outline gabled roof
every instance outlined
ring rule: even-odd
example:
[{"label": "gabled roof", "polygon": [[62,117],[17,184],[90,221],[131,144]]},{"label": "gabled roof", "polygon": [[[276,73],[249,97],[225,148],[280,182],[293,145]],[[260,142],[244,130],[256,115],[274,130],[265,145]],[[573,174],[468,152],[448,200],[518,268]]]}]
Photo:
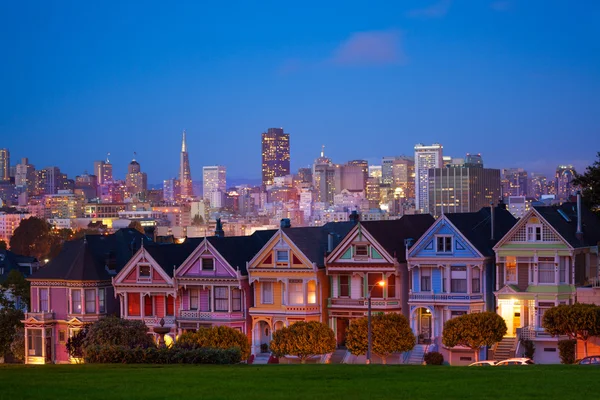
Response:
[{"label": "gabled roof", "polygon": [[204,238],[188,238],[182,244],[170,243],[156,243],[143,247],[148,253],[157,263],[168,276],[172,277],[174,269],[178,268],[196,248],[201,243]]},{"label": "gabled roof", "polygon": [[477,212],[465,213],[449,213],[444,215],[478,251],[484,256],[494,256],[493,246],[517,223],[516,218],[507,210],[500,207],[495,207],[494,212],[494,240],[491,240],[491,211],[490,207],[484,207]]},{"label": "gabled roof", "polygon": [[13,252],[8,250],[0,249],[0,268],[4,273],[0,275],[0,283],[4,280],[11,270],[17,270],[23,272],[25,272],[20,268],[20,264],[30,264],[37,263],[37,259],[33,257],[19,255]]},{"label": "gabled roof", "polygon": [[135,229],[122,229],[111,235],[88,235],[84,238],[65,242],[59,255],[29,278],[33,280],[40,279],[71,280],[76,281],[95,281],[110,280],[112,276],[109,272],[107,266],[119,272],[135,252],[140,248],[142,241],[145,245],[151,241]]},{"label": "gabled roof", "polygon": [[278,230],[255,231],[251,236],[216,237],[216,236],[206,238],[208,241],[229,264],[234,269],[239,268],[242,275],[247,275],[246,263],[252,259],[271,238]]},{"label": "gabled roof", "polygon": [[573,248],[595,246],[600,242],[600,219],[586,207],[582,207],[581,211],[583,236],[581,241],[576,236],[577,226],[577,204],[574,202],[566,202],[560,205],[546,206],[535,206],[534,208],[544,220],[550,224],[555,229],[559,235],[567,241]]},{"label": "gabled roof", "polygon": [[328,245],[328,240],[329,234],[333,234],[334,240],[334,248],[350,231],[354,226],[354,222],[331,222],[319,227],[308,227],[284,228],[283,232],[305,256],[319,267],[323,267]]},{"label": "gabled roof", "polygon": [[388,253],[390,256],[394,257],[401,263],[406,262],[405,239],[411,238],[416,241],[424,234],[435,221],[433,217],[429,214],[417,214],[413,215],[405,215],[401,218],[397,220],[379,221],[369,221],[361,222],[361,224]]}]

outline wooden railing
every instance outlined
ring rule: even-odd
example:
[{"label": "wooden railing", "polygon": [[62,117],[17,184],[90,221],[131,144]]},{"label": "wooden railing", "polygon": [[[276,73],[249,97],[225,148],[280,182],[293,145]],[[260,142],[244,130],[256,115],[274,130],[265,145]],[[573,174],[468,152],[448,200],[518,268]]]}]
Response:
[{"label": "wooden railing", "polygon": [[54,312],[27,312],[26,315],[25,319],[34,318],[39,321],[46,321],[53,320],[55,316],[54,317]]},{"label": "wooden railing", "polygon": [[438,294],[428,293],[410,293],[409,296],[409,301],[466,301],[483,300],[483,294],[454,294],[442,293]]},{"label": "wooden railing", "polygon": [[175,324],[176,320],[174,316],[168,316],[164,317],[143,317],[143,319],[144,323],[148,326],[156,326],[160,325],[161,318],[162,319],[164,319],[164,325],[167,326],[171,326]]},{"label": "wooden railing", "polygon": [[[329,307],[356,307],[367,308],[368,306],[368,300],[363,298],[361,299],[337,298],[329,298],[328,303]],[[372,308],[396,308],[400,307],[400,299],[372,299],[371,304]]]},{"label": "wooden railing", "polygon": [[179,313],[179,320],[204,320],[227,319],[243,319],[244,317],[243,312],[209,312],[193,310],[181,310]]}]

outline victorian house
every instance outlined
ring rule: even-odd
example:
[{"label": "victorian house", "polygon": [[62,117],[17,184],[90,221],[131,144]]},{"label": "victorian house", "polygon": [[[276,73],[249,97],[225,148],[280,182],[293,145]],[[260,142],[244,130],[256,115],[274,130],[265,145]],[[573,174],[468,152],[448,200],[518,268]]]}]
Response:
[{"label": "victorian house", "polygon": [[112,235],[90,235],[82,239],[65,242],[62,250],[58,256],[28,278],[31,284],[31,311],[26,313],[24,321],[25,331],[25,362],[29,364],[68,363],[72,361],[65,347],[67,339],[87,324],[109,314],[118,314],[119,309],[110,280],[120,269],[147,238],[134,229],[123,229]]},{"label": "victorian house", "polygon": [[326,306],[329,290],[329,280],[326,275],[324,261],[329,241],[336,237],[344,237],[353,226],[351,222],[329,223],[321,227],[308,227],[290,228],[283,219],[282,226],[248,263],[248,274],[253,293],[254,301],[250,310],[252,337],[252,353],[257,354],[266,350],[273,331],[298,321],[312,321],[327,322],[327,311]]},{"label": "victorian house", "polygon": [[469,313],[495,310],[494,301],[495,259],[493,247],[516,223],[516,219],[505,209],[504,204],[493,208],[487,207],[477,212],[443,214],[407,251],[408,268],[410,276],[410,288],[408,294],[408,303],[410,311],[410,322],[419,344],[433,344],[451,364],[468,364],[476,358],[471,350],[464,348],[444,348],[441,339],[445,322],[454,317]]},{"label": "victorian house", "polygon": [[[422,215],[406,215],[398,220],[385,221],[357,222],[346,236],[341,238],[339,245],[330,248],[326,261],[326,272],[331,281],[331,285],[328,302],[329,324],[336,334],[338,345],[344,345],[346,331],[352,319],[363,317],[367,315],[368,300],[371,296],[372,312],[396,312],[409,316],[407,305],[408,277],[406,266],[406,244],[418,239],[434,222],[433,217],[427,213]],[[383,280],[383,287],[377,284]]]},{"label": "victorian house", "polygon": [[585,208],[580,206],[580,197],[577,202],[568,202],[558,206],[533,207],[495,246],[497,267],[496,286],[497,311],[504,319],[508,327],[507,338],[513,341],[512,352],[519,353],[519,339],[528,339],[533,341],[536,347],[535,363],[559,363],[559,356],[557,345],[558,338],[552,337],[545,332],[542,326],[544,312],[551,307],[561,304],[573,304],[577,300],[577,289],[586,286],[592,287],[598,283],[598,243],[600,239],[600,222],[596,216]]}]

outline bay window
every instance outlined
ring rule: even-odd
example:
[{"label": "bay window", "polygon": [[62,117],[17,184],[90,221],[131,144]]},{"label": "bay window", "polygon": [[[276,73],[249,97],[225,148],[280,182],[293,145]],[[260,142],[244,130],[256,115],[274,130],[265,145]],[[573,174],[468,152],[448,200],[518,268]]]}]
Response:
[{"label": "bay window", "polygon": [[105,288],[99,288],[98,291],[98,308],[99,308],[98,312],[101,313],[105,313],[106,311],[106,305]]},{"label": "bay window", "polygon": [[396,288],[395,275],[391,275],[388,277],[387,284],[387,297],[390,298],[395,298],[396,296]]},{"label": "bay window", "polygon": [[190,297],[190,310],[196,310],[198,309],[199,299],[199,293],[198,289],[192,289],[189,291]]},{"label": "bay window", "polygon": [[466,293],[467,289],[466,266],[452,266],[451,269],[451,293]]},{"label": "bay window", "polygon": [[304,303],[303,282],[302,280],[290,279],[288,283],[288,296],[289,304],[294,305],[299,305]]},{"label": "bay window", "polygon": [[350,295],[350,279],[351,279],[350,275],[340,275],[338,279],[339,279],[339,292],[338,297],[349,297]]},{"label": "bay window", "polygon": [[316,282],[314,281],[309,281],[307,284],[307,303],[310,304],[316,304],[317,300],[316,289]]},{"label": "bay window", "polygon": [[273,282],[261,282],[261,304],[273,304]]},{"label": "bay window", "polygon": [[367,283],[368,283],[367,291],[371,293],[371,298],[383,298],[383,287],[378,284],[378,282],[382,281],[383,277],[383,273],[368,273]]},{"label": "bay window", "polygon": [[420,272],[421,282],[421,286],[420,291],[424,292],[428,292],[431,291],[431,268],[419,268]]},{"label": "bay window", "polygon": [[479,268],[473,268],[472,271],[472,293],[480,293],[481,291],[481,272]]},{"label": "bay window", "polygon": [[42,329],[27,329],[27,347],[28,351],[27,354],[31,356],[42,357],[42,343],[43,345],[42,336]]},{"label": "bay window", "polygon": [[94,314],[96,311],[96,290],[94,289],[85,289],[84,293],[85,299],[85,313]]},{"label": "bay window", "polygon": [[504,283],[517,283],[517,266],[516,257],[512,256],[508,256],[507,258],[506,256],[505,268],[506,282]]},{"label": "bay window", "polygon": [[71,313],[76,314],[82,314],[82,305],[81,290],[79,289],[75,289],[71,290]]},{"label": "bay window", "polygon": [[144,316],[152,316],[154,315],[153,304],[153,299],[151,296],[147,295],[145,296],[144,297]]},{"label": "bay window", "polygon": [[140,316],[141,314],[140,294],[138,293],[127,293],[128,313],[129,316]]},{"label": "bay window", "polygon": [[539,257],[538,262],[538,283],[545,284],[551,284],[555,283],[555,276],[554,257]]},{"label": "bay window", "polygon": [[232,292],[232,311],[241,311],[241,290],[233,287]]},{"label": "bay window", "polygon": [[48,312],[49,310],[49,289],[47,288],[40,288],[39,291],[39,311],[42,312]]},{"label": "bay window", "polygon": [[226,287],[218,286],[214,288],[214,298],[215,306],[214,310],[221,312],[227,312],[229,309],[228,288]]},{"label": "bay window", "polygon": [[175,297],[166,295],[166,310],[165,315],[168,316],[174,316],[174,298]]}]

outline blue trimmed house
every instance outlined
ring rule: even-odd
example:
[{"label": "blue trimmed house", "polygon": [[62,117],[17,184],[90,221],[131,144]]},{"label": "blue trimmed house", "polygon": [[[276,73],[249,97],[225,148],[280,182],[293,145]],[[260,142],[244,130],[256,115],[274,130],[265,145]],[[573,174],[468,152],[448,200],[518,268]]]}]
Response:
[{"label": "blue trimmed house", "polygon": [[475,360],[473,352],[464,348],[445,348],[442,344],[442,335],[444,323],[454,317],[469,313],[495,310],[494,296],[495,262],[493,247],[515,224],[516,220],[502,203],[494,208],[486,207],[477,212],[444,214],[406,251],[410,282],[408,300],[411,326],[418,339],[418,344],[428,346],[428,350],[439,350],[451,364],[467,364]]}]

